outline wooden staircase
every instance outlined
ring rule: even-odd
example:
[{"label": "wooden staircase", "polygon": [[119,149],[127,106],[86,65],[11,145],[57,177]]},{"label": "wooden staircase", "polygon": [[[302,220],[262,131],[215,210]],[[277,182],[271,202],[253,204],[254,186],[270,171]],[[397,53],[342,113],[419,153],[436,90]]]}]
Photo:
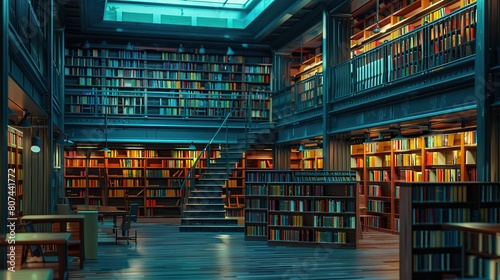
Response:
[{"label": "wooden staircase", "polygon": [[[271,128],[259,128],[248,133],[246,138],[238,139],[238,143],[226,146],[220,153],[220,157],[218,158],[205,169],[188,195],[187,202],[183,207],[183,209],[179,231],[204,232],[244,232],[244,226],[238,224],[238,219],[233,217],[226,217],[226,212],[223,197],[223,187],[228,180],[230,175],[238,162],[242,160],[244,154],[248,149],[252,149],[263,137],[271,132]],[[267,135],[264,139],[268,139]]]}]

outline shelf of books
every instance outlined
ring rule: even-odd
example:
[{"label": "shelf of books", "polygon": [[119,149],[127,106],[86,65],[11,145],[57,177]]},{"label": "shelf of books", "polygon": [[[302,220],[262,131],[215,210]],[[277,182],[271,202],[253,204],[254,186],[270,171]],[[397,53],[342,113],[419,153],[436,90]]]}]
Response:
[{"label": "shelf of books", "polygon": [[8,194],[9,198],[15,199],[15,206],[16,208],[13,212],[9,211],[9,218],[13,215],[17,217],[22,215],[23,205],[23,143],[23,132],[13,127],[8,126],[7,133],[7,152],[8,160],[7,158],[8,166]]},{"label": "shelf of books", "polygon": [[292,171],[256,170],[251,171],[246,171],[245,194],[245,240],[255,240],[268,241],[268,184],[271,182],[292,181]]},{"label": "shelf of books", "polygon": [[[400,183],[401,191],[401,204],[406,206],[400,209],[401,222],[400,241],[400,279],[434,279],[471,277],[483,279],[497,279],[498,257],[490,262],[492,256],[486,252],[479,252],[490,245],[483,243],[478,251],[477,243],[484,241],[482,236],[467,235],[462,231],[449,225],[450,223],[465,224],[472,222],[477,222],[495,224],[499,223],[500,184],[493,182],[413,182],[409,183]],[[484,274],[493,271],[492,275]]]},{"label": "shelf of books", "polygon": [[409,182],[443,182],[476,181],[476,131],[433,135],[412,138],[393,140],[386,140],[363,144],[351,145],[351,168],[355,173],[360,183],[359,190],[360,197],[367,207],[368,216],[365,220],[366,226],[374,229],[396,233],[399,229],[400,183]]},{"label": "shelf of books", "polygon": [[323,71],[322,62],[323,64],[323,58],[321,53],[318,54],[310,55],[310,57],[306,60],[299,64],[290,68],[290,72],[291,80],[295,82],[303,81],[313,76],[317,73],[322,73]]},{"label": "shelf of books", "polygon": [[[366,52],[378,46],[382,45],[384,41],[390,41],[408,33],[426,24],[433,23],[454,12],[475,3],[475,0],[407,0],[380,1],[378,9],[378,22],[375,7],[378,1],[371,0],[352,13],[351,38],[351,48],[356,55]],[[467,24],[461,25],[457,23],[463,19],[457,16],[453,21],[454,25],[440,24],[436,25],[436,30],[442,30],[434,34],[439,36],[443,35],[443,29],[448,33],[448,38],[452,38],[460,40],[462,36],[465,38],[468,29],[473,27]],[[455,33],[454,30],[460,30]],[[467,38],[468,41],[473,38]],[[453,25],[454,28],[450,30]]]},{"label": "shelf of books", "polygon": [[188,117],[194,116],[213,117],[225,116],[232,108],[242,108],[234,111],[234,117],[243,117],[248,102],[251,98],[252,116],[257,119],[269,118],[270,104],[271,59],[269,53],[248,51],[245,56],[237,55],[229,56],[215,51],[211,54],[179,53],[172,49],[155,50],[149,49],[122,50],[114,48],[93,47],[89,49],[69,48],[65,49],[65,113],[70,114],[106,114]]},{"label": "shelf of books", "polygon": [[306,149],[302,151],[299,151],[293,148],[290,153],[290,169],[295,170],[323,170],[323,150],[319,148],[313,149]]},{"label": "shelf of books", "polygon": [[[87,184],[89,188],[89,205],[110,205],[125,209],[127,204],[134,203],[139,204],[139,216],[178,216],[180,212],[180,182],[184,177],[191,166],[194,158],[200,151],[193,151],[171,149],[167,150],[112,150],[108,152],[102,152],[79,150],[69,150],[65,152],[65,187],[67,196],[71,199],[71,205],[85,204]],[[206,167],[206,161],[201,160],[200,164]]]},{"label": "shelf of books", "polygon": [[[500,276],[500,250],[499,246],[500,238],[500,224],[496,223],[474,222],[467,223],[447,223],[443,225],[443,229],[458,231],[461,237],[463,242],[462,246],[465,252],[463,260],[463,273],[466,278],[487,279],[497,280]],[[496,197],[492,197],[496,203],[500,203],[500,197],[497,192]]]},{"label": "shelf of books", "polygon": [[325,246],[341,248],[357,248],[357,233],[356,229],[357,215],[357,197],[355,173],[350,171],[312,171],[263,171],[247,172],[245,223],[245,239],[250,240],[267,240],[269,245],[304,246]]}]

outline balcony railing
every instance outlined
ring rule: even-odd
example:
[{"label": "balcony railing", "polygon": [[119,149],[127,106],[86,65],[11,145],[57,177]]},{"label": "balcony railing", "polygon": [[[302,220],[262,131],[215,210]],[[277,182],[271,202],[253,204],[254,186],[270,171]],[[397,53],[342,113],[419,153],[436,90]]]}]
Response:
[{"label": "balcony railing", "polygon": [[234,120],[236,118],[243,119],[250,115],[253,122],[270,121],[270,90],[253,91],[248,94],[209,94],[182,92],[159,93],[131,91],[95,90],[86,91],[73,89],[75,90],[66,90],[65,99],[65,114],[70,117],[74,116],[91,117],[104,114],[109,115],[126,115],[132,117],[185,118],[201,117],[218,119],[226,117],[229,112]]},{"label": "balcony railing", "polygon": [[273,93],[273,117],[279,119],[295,113],[295,114],[310,110],[322,105],[323,101],[323,73],[317,73],[317,74],[295,84],[285,88],[285,89]]},{"label": "balcony railing", "polygon": [[333,67],[332,72],[332,79],[333,91],[329,92],[328,101],[332,101],[358,94],[370,89],[410,77],[437,70],[449,63],[457,61],[474,55],[476,50],[475,45],[475,32],[477,17],[476,4],[465,7],[435,21],[427,23],[420,27],[388,42],[383,42],[380,46]]}]

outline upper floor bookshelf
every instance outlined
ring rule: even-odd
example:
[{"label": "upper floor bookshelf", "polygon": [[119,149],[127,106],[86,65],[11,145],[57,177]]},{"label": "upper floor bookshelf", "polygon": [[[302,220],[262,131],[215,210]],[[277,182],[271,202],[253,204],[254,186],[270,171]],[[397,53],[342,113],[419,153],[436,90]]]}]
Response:
[{"label": "upper floor bookshelf", "polygon": [[[241,55],[182,53],[169,49],[145,49],[127,50],[112,48],[96,48],[87,49],[77,48],[65,48],[65,85],[66,89],[65,112],[71,114],[94,114],[98,113],[119,114],[130,114],[154,116],[206,116],[221,117],[232,108],[246,108],[255,119],[269,117],[270,103],[269,98],[271,83],[272,60],[267,52],[248,52],[245,56]],[[241,117],[243,111],[234,115]]]},{"label": "upper floor bookshelf", "polygon": [[318,53],[310,56],[304,61],[299,64],[293,65],[290,69],[290,75],[293,82],[303,81],[319,73],[323,72],[323,66],[322,68],[323,61],[323,57],[322,53]]},{"label": "upper floor bookshelf", "polygon": [[[475,0],[381,0],[373,0],[368,2],[357,10],[353,12],[352,16],[351,35],[351,48],[354,54],[360,54],[381,45],[385,41],[390,41],[428,23],[435,21],[459,9],[475,2]],[[454,21],[455,24],[451,26],[443,26],[443,32],[445,28],[461,29],[474,28],[471,23],[476,22],[468,17],[457,17]],[[378,2],[378,21],[377,23],[376,6]],[[472,18],[476,15],[470,15]],[[447,30],[448,33],[453,30]]]}]

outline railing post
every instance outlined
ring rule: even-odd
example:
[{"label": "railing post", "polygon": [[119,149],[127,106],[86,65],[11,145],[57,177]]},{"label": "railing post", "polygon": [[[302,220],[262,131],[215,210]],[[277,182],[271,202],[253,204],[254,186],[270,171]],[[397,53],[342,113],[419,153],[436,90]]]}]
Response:
[{"label": "railing post", "polygon": [[430,26],[427,21],[424,22],[423,35],[423,40],[422,45],[426,47],[422,47],[423,55],[422,53],[423,61],[423,71],[427,71],[429,68],[429,62],[430,56],[429,58],[430,50],[430,30],[429,26]]}]

